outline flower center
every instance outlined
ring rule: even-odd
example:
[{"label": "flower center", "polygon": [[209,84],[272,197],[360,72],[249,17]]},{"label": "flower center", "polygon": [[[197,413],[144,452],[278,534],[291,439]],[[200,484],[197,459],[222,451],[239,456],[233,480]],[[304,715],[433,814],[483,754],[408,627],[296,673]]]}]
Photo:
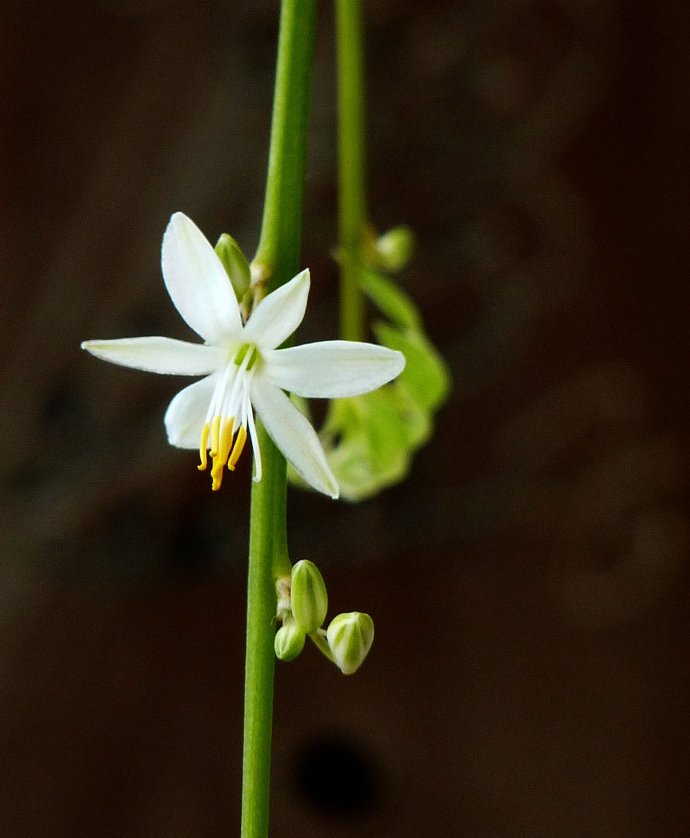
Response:
[{"label": "flower center", "polygon": [[257,475],[260,475],[261,466],[250,396],[250,384],[258,354],[254,345],[245,344],[233,355],[219,376],[201,433],[199,446],[200,462],[198,468],[201,472],[207,469],[209,455],[212,462],[211,468],[212,490],[217,491],[221,487],[224,467],[233,472],[250,434],[255,454]]}]

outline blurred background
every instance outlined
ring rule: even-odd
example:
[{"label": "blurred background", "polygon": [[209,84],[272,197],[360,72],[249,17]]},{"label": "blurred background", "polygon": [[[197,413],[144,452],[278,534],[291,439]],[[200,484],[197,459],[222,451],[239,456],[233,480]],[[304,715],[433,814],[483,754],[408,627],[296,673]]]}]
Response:
[{"label": "blurred background", "polygon": [[[376,620],[375,648],[361,673],[345,679],[312,649],[277,670],[271,834],[279,838],[338,836],[525,836],[531,838],[685,836],[688,828],[688,432],[687,251],[690,184],[690,15],[684,3],[601,0],[369,0],[367,10],[370,215],[380,229],[408,222],[418,233],[419,250],[401,282],[419,301],[429,333],[448,359],[455,385],[431,443],[418,455],[407,482],[355,507],[292,490],[289,501],[291,557],[316,560],[328,581],[333,611],[366,609]],[[161,236],[172,210],[187,212],[212,240],[227,230],[252,254],[257,238],[264,184],[277,32],[278,3],[174,0],[5,0],[1,7],[0,247],[2,256],[0,529],[0,832],[7,837],[214,838],[238,833],[249,457],[217,495],[195,468],[196,456],[167,447],[161,415],[182,381],[101,365],[77,348],[83,338],[160,334],[191,338],[165,294],[158,265]],[[320,4],[303,256],[315,279],[302,341],[335,336],[336,267],[329,257],[336,231],[333,24],[331,3]]]}]

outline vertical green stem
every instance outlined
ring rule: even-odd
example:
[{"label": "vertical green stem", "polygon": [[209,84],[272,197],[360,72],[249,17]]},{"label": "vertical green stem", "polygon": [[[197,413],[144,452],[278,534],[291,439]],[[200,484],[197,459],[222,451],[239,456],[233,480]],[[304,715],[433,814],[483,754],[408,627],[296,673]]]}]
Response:
[{"label": "vertical green stem", "polygon": [[267,181],[260,241],[254,261],[269,275],[269,287],[273,288],[285,283],[296,271],[300,254],[303,188],[305,171],[316,14],[316,0],[283,0],[281,8],[280,29]]},{"label": "vertical green stem", "polygon": [[340,308],[340,325],[341,337],[348,340],[361,341],[364,337],[364,303],[357,279],[357,267],[366,221],[364,127],[365,121],[363,40],[361,0],[335,0],[336,22],[338,97],[339,199]]},{"label": "vertical green stem", "polygon": [[[286,463],[263,429],[259,427],[263,472],[262,480],[252,486],[249,558],[246,651],[242,806],[241,835],[245,838],[266,838],[268,834],[274,664],[273,638],[276,603],[275,577],[290,572],[286,541]],[[259,246],[252,267],[269,288],[277,287],[297,272],[300,248],[303,193],[316,11],[316,0],[282,0],[277,65],[265,203]]]},{"label": "vertical green stem", "polygon": [[266,838],[268,832],[273,702],[274,657],[273,641],[275,629],[273,622],[276,606],[275,574],[279,564],[286,563],[286,574],[290,568],[286,543],[286,468],[284,459],[261,428],[260,432],[263,472],[262,482],[253,484],[252,490],[248,584],[244,714],[244,732],[241,835],[245,838]]}]

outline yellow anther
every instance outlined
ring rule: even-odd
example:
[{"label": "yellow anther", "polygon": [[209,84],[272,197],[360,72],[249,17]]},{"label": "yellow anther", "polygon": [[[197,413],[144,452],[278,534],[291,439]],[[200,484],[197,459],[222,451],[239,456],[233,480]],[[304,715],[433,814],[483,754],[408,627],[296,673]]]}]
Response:
[{"label": "yellow anther", "polygon": [[[212,491],[218,491],[221,487],[224,468],[226,464],[233,471],[246,442],[247,432],[244,427],[240,427],[235,436],[235,418],[224,419],[219,415],[215,415],[210,424],[206,423],[202,429],[200,440],[200,461],[199,470],[205,470],[208,465],[209,456],[212,461],[211,469]],[[207,454],[209,439],[210,437],[210,449]]]},{"label": "yellow anther", "polygon": [[233,449],[228,461],[228,470],[234,470],[237,462],[238,461],[246,442],[247,434],[245,427],[241,426],[238,431],[235,441]]},{"label": "yellow anther", "polygon": [[210,429],[211,435],[210,455],[213,459],[217,456],[219,448],[219,441],[221,417],[220,415],[215,415],[212,420]]},{"label": "yellow anther", "polygon": [[219,450],[218,448],[217,459],[222,467],[227,461],[231,451],[234,426],[234,419],[230,419],[225,421],[221,428]]},{"label": "yellow anther", "polygon": [[200,458],[200,463],[197,467],[201,472],[207,469],[207,447],[210,428],[208,423],[205,423],[201,431],[199,452]]},{"label": "yellow anther", "polygon": [[221,488],[223,473],[223,464],[216,460],[211,470],[212,486],[211,485],[212,491],[217,491]]}]

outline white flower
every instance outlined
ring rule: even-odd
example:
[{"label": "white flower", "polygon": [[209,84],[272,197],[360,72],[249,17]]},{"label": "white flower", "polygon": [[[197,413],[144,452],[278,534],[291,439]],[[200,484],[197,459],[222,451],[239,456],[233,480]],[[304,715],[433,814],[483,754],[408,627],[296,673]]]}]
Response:
[{"label": "white flower", "polygon": [[349,397],[373,390],[396,377],[405,365],[403,354],[372,344],[341,341],[328,341],[277,349],[296,329],[304,317],[310,281],[307,269],[260,301],[244,325],[229,277],[213,248],[193,222],[182,213],[174,213],[165,233],[162,246],[162,271],[168,293],[186,323],[204,339],[202,345],[161,337],[85,341],[81,346],[99,358],[118,364],[157,373],[206,376],[177,393],[164,414],[169,442],[176,447],[200,450],[200,470],[206,469],[210,455],[212,488],[219,490],[225,466],[233,471],[249,435],[255,456],[254,481],[261,480],[261,459],[253,412],[257,412],[272,440],[310,486],[336,499],[339,487],[327,464],[321,445],[310,423],[291,402],[284,390],[306,397]]}]

